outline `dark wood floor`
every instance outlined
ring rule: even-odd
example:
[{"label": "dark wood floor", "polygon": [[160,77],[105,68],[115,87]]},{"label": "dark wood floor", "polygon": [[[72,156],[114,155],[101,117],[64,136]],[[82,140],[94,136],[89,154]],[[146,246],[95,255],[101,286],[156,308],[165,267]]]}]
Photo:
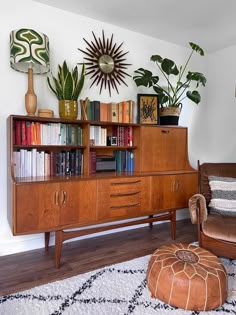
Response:
[{"label": "dark wood floor", "polygon": [[54,246],[50,247],[48,251],[40,249],[17,254],[0,257],[0,295],[8,294],[31,288],[35,286],[62,279],[109,265],[153,253],[155,249],[162,245],[175,242],[184,242],[189,243],[197,240],[197,231],[196,226],[191,224],[190,220],[177,221],[176,240],[172,240],[170,234],[170,224],[168,223],[154,225],[152,229],[148,227],[139,228],[112,234],[111,234],[63,244],[61,263],[61,267],[57,270],[54,266]]}]

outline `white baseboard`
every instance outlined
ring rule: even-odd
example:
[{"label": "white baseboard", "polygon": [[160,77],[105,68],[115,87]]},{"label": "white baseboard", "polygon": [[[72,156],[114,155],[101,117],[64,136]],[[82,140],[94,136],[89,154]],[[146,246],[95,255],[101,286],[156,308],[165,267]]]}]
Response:
[{"label": "white baseboard", "polygon": [[[36,234],[34,235],[18,237],[13,237],[8,241],[10,242],[0,243],[0,256],[4,256],[13,254],[32,250],[42,248],[44,248],[44,234]],[[141,225],[136,225],[128,227],[117,228],[117,229],[91,234],[76,238],[66,241],[69,242],[99,236],[127,230],[135,229],[139,227],[143,227],[148,224],[139,224]],[[183,209],[177,212],[177,220],[181,220],[189,217],[189,209]],[[55,238],[54,233],[51,233],[50,238],[50,245],[55,245]],[[161,224],[164,222],[156,222],[153,224]]]}]

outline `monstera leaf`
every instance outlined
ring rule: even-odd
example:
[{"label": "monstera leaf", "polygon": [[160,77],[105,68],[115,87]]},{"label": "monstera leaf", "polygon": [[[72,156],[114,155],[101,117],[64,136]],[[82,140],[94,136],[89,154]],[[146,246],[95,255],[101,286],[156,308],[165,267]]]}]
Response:
[{"label": "monstera leaf", "polygon": [[[190,60],[194,52],[198,53],[200,56],[204,56],[204,52],[202,48],[198,45],[192,42],[189,43],[192,50],[185,64],[178,67],[174,61],[168,58],[164,58],[158,54],[152,55],[150,59],[152,61],[157,65],[159,71],[162,76],[152,74],[152,71],[142,68],[137,69],[133,78],[137,86],[144,86],[153,89],[158,96],[160,104],[165,106],[176,107],[180,106],[184,98],[188,98],[192,101],[197,104],[201,101],[201,98],[199,92],[195,90],[191,91],[191,84],[195,82],[196,86],[195,89],[200,86],[198,85],[205,86],[207,81],[205,77],[202,73],[198,72],[187,71],[187,67]],[[158,82],[162,83],[162,79],[168,83],[163,86]]]},{"label": "monstera leaf", "polygon": [[187,97],[195,103],[197,104],[201,101],[201,97],[198,91],[194,90],[195,91],[190,92],[192,91],[187,91],[186,96],[187,94]]},{"label": "monstera leaf", "polygon": [[150,87],[154,86],[159,80],[159,77],[157,76],[153,76],[152,72],[148,70],[142,69],[144,68],[140,68],[134,72],[138,75],[133,76],[135,77],[133,78],[137,86],[141,86]]}]

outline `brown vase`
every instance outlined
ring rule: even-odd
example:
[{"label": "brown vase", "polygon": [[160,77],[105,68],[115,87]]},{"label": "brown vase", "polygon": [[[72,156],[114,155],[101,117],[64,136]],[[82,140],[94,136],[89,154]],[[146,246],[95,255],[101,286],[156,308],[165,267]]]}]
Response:
[{"label": "brown vase", "polygon": [[178,125],[179,118],[181,111],[181,107],[161,107],[160,110],[160,125]]},{"label": "brown vase", "polygon": [[59,114],[60,118],[71,119],[77,119],[78,111],[78,103],[77,101],[69,100],[60,100],[59,103]]}]

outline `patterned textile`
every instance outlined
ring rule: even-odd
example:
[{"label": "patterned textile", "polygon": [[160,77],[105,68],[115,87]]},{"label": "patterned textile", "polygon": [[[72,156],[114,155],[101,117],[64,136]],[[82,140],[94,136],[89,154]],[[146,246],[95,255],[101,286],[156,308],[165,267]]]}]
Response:
[{"label": "patterned textile", "polygon": [[209,205],[211,213],[215,213],[228,216],[236,216],[236,178],[225,177],[209,176],[209,183],[212,195],[211,201],[210,201]]},{"label": "patterned textile", "polygon": [[49,40],[47,36],[43,33],[37,32],[31,29],[18,29],[20,30],[15,30],[10,33],[10,63],[12,68],[18,71],[23,72],[27,72],[30,65],[35,73],[45,73],[49,71]]},{"label": "patterned textile", "polygon": [[146,272],[150,255],[97,270],[60,281],[55,282],[44,285],[25,291],[0,297],[0,314],[7,315],[75,315],[168,315],[236,315],[236,260],[221,259],[226,269],[228,276],[228,296],[226,302],[221,306],[215,310],[205,312],[197,311],[189,311],[174,307],[159,300],[151,297],[151,294],[147,287]]}]

